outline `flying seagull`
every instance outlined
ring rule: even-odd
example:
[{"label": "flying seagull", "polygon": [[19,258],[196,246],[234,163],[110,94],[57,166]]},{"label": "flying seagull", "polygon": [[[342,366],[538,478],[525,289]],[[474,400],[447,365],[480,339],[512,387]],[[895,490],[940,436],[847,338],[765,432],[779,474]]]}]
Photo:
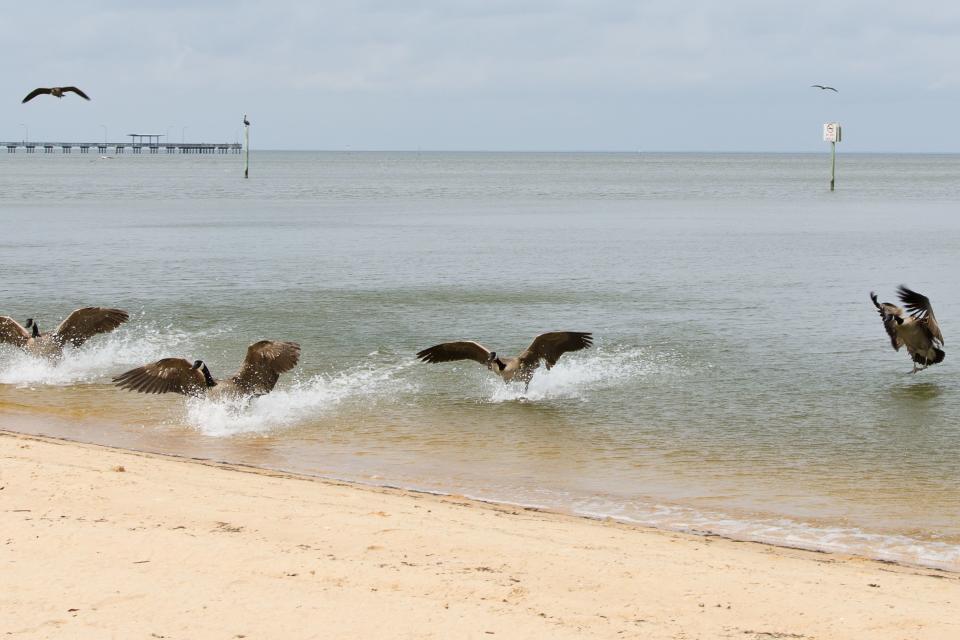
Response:
[{"label": "flying seagull", "polygon": [[911,315],[906,315],[903,309],[889,302],[879,303],[875,293],[871,292],[870,296],[880,315],[893,348],[898,351],[902,345],[906,347],[915,364],[912,373],[919,371],[930,365],[942,362],[945,356],[944,350],[938,348],[943,346],[944,340],[929,299],[925,296],[901,285],[898,290],[899,297]]},{"label": "flying seagull", "polygon": [[90,99],[83,91],[76,87],[72,86],[65,87],[36,88],[27,95],[22,101],[23,104],[42,94],[49,94],[58,98],[62,98],[65,92],[73,92],[77,94],[81,97],[89,101]]},{"label": "flying seagull", "polygon": [[813,85],[811,85],[811,88],[818,88],[822,90],[829,90],[834,92],[838,92],[838,90],[830,86],[826,86],[817,84]]},{"label": "flying seagull", "polygon": [[516,379],[524,382],[527,388],[542,359],[546,361],[547,370],[554,366],[563,353],[584,349],[592,345],[592,333],[561,331],[545,333],[537,336],[525,351],[515,358],[501,358],[493,351],[474,341],[461,341],[442,343],[418,352],[416,356],[424,362],[435,363],[469,359],[484,365],[499,376],[506,382]]}]

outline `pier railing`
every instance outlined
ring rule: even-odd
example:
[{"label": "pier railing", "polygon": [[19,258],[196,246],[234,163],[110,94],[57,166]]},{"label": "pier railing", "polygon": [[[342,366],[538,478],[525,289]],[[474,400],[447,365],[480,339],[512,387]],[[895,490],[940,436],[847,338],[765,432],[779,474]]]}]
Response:
[{"label": "pier railing", "polygon": [[80,153],[87,154],[94,148],[98,154],[105,154],[111,151],[115,154],[123,154],[129,152],[135,154],[157,154],[163,152],[167,154],[226,154],[230,153],[239,154],[242,150],[242,145],[238,143],[166,143],[144,144],[126,142],[116,143],[94,142],[43,142],[21,141],[19,142],[0,142],[0,147],[6,147],[7,153],[16,153],[18,149],[22,149],[27,153],[53,153],[59,149],[62,154],[70,154],[76,148]]}]

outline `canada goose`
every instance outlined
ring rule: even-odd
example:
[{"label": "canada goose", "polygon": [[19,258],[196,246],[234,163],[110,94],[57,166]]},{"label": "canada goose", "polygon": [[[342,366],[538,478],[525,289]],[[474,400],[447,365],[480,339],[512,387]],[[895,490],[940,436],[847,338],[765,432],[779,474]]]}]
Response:
[{"label": "canada goose", "polygon": [[16,346],[33,355],[54,359],[61,358],[64,345],[69,343],[78,348],[88,339],[97,334],[110,332],[129,319],[129,313],[119,309],[96,307],[88,307],[75,310],[51,333],[41,334],[37,322],[32,318],[28,319],[25,328],[8,316],[0,316],[0,341]]},{"label": "canada goose", "polygon": [[515,378],[524,382],[526,390],[542,359],[546,361],[548,371],[556,363],[563,353],[584,349],[592,345],[592,333],[563,331],[545,333],[536,337],[526,350],[514,358],[500,358],[495,351],[491,351],[474,341],[461,341],[442,343],[418,352],[415,356],[424,362],[435,363],[469,359],[480,363],[499,375],[507,383]]},{"label": "canada goose", "polygon": [[37,88],[30,92],[22,101],[22,103],[26,103],[39,95],[48,94],[58,98],[62,98],[65,92],[73,92],[77,94],[81,97],[89,101],[90,99],[83,91],[76,87],[72,86],[63,87]]},{"label": "canada goose", "polygon": [[903,309],[891,303],[879,303],[875,293],[871,292],[870,297],[881,316],[885,328],[894,349],[898,351],[902,345],[906,347],[915,364],[911,373],[915,373],[930,365],[942,362],[946,353],[939,347],[943,346],[944,340],[928,297],[901,285],[898,290],[899,297],[911,314],[906,316]]},{"label": "canada goose", "polygon": [[162,393],[173,392],[191,396],[225,399],[265,395],[273,389],[281,374],[296,366],[300,353],[299,343],[263,340],[249,346],[245,359],[240,368],[232,377],[220,380],[214,379],[205,363],[199,359],[192,363],[182,358],[166,358],[128,371],[112,379],[119,387],[143,393]]}]

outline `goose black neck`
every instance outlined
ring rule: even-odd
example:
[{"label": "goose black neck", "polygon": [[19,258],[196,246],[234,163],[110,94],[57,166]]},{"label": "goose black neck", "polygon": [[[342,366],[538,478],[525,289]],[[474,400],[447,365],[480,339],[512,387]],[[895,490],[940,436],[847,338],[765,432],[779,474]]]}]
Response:
[{"label": "goose black neck", "polygon": [[501,360],[498,357],[495,361],[500,371],[502,371],[506,368],[506,364]]},{"label": "goose black neck", "polygon": [[205,378],[206,387],[210,388],[216,386],[217,384],[216,380],[212,376],[206,364],[201,365],[201,370]]}]

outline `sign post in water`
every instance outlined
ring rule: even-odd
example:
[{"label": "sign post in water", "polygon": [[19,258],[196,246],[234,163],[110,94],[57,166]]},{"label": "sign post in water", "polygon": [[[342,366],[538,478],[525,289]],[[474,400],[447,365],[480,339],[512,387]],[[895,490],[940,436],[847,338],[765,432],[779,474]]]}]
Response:
[{"label": "sign post in water", "polygon": [[835,171],[836,143],[841,142],[841,127],[839,123],[835,122],[823,124],[823,140],[831,143],[831,171],[830,190],[835,191]]}]

